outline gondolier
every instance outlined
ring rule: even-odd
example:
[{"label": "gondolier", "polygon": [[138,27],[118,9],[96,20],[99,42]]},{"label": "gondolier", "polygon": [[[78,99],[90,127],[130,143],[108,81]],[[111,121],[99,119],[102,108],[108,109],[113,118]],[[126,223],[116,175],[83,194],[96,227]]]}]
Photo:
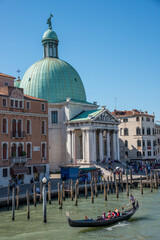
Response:
[{"label": "gondolier", "polygon": [[134,209],[135,207],[135,198],[131,193],[129,198],[130,202],[130,204],[131,202]]}]

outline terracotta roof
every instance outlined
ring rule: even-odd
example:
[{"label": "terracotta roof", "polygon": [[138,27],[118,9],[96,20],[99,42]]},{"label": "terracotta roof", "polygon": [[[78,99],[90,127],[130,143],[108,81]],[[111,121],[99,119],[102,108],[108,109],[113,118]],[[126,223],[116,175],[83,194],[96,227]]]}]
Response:
[{"label": "terracotta roof", "polygon": [[154,115],[149,115],[147,111],[145,112],[139,111],[136,109],[134,109],[130,111],[124,110],[125,111],[114,110],[114,112],[112,112],[113,115],[117,117],[130,116],[143,116],[154,117]]},{"label": "terracotta roof", "polygon": [[17,78],[14,77],[6,74],[0,73],[0,76],[7,77],[15,79]]},{"label": "terracotta roof", "polygon": [[6,93],[2,92],[0,92],[0,95],[2,95],[8,96],[8,94],[6,95]]},{"label": "terracotta roof", "polygon": [[32,100],[36,100],[48,102],[44,99],[38,98],[32,96],[26,95],[24,95],[25,99],[26,99],[30,100],[28,99]]}]

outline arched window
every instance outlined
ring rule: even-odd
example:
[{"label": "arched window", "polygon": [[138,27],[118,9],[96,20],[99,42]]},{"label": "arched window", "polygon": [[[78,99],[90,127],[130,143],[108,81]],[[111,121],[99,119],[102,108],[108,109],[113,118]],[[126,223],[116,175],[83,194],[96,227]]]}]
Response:
[{"label": "arched window", "polygon": [[123,129],[121,127],[120,132],[120,136],[124,135],[123,134]]},{"label": "arched window", "polygon": [[147,135],[151,135],[151,129],[149,128],[147,128]]},{"label": "arched window", "polygon": [[31,144],[29,143],[27,143],[27,158],[31,158]]},{"label": "arched window", "polygon": [[46,134],[46,122],[44,121],[42,121],[42,132],[41,130],[42,134]]},{"label": "arched window", "polygon": [[125,147],[128,147],[128,142],[129,141],[125,140]]},{"label": "arched window", "polygon": [[5,118],[3,118],[2,123],[2,133],[5,133],[3,134],[8,133],[8,120]]},{"label": "arched window", "polygon": [[44,143],[42,143],[42,158],[45,158],[46,156],[46,144]]},{"label": "arched window", "polygon": [[22,137],[22,120],[20,118],[18,121],[18,137]]},{"label": "arched window", "polygon": [[138,126],[136,129],[136,135],[141,135],[141,130]]},{"label": "arched window", "polygon": [[23,147],[24,146],[20,143],[18,147],[18,156],[22,156]]},{"label": "arched window", "polygon": [[26,130],[27,134],[31,134],[31,121],[29,120],[27,120],[26,126]]},{"label": "arched window", "polygon": [[4,160],[7,159],[8,159],[8,150],[7,143],[3,143],[3,156],[2,156]]},{"label": "arched window", "polygon": [[128,128],[124,128],[124,134],[125,136],[129,135]]},{"label": "arched window", "polygon": [[141,140],[137,140],[137,147],[141,147]]},{"label": "arched window", "polygon": [[142,130],[142,134],[145,135],[145,128],[143,126]]},{"label": "arched window", "polygon": [[11,149],[11,157],[16,157],[16,144],[14,144],[16,143],[12,144]]},{"label": "arched window", "polygon": [[14,118],[12,121],[12,137],[16,137],[16,120]]}]

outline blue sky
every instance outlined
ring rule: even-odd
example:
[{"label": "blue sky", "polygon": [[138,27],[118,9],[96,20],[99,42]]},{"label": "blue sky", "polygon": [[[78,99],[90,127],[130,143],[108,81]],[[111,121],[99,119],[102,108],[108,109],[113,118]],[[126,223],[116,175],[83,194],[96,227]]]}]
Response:
[{"label": "blue sky", "polygon": [[29,66],[43,57],[43,50],[41,42],[42,35],[47,29],[46,21],[51,11],[54,15],[53,24],[53,30],[57,33],[59,40],[59,58],[64,60],[71,64],[79,73],[86,89],[87,96],[87,100],[91,102],[96,101],[101,105],[105,105],[111,112],[115,107],[115,98],[117,98],[116,109],[123,110],[130,110],[135,108],[143,111],[147,110],[151,115],[154,111],[157,120],[160,120],[160,0],[47,0],[43,1],[39,0],[0,0],[0,7],[1,11],[0,18],[0,72],[8,74],[17,77],[17,68],[21,70],[21,78]]}]

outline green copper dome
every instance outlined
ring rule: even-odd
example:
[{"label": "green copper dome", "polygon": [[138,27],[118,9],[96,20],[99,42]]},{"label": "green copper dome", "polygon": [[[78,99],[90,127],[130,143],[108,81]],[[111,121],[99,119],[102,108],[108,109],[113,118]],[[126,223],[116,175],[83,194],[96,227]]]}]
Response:
[{"label": "green copper dome", "polygon": [[57,35],[53,30],[49,29],[43,34],[42,41],[43,42],[45,40],[54,40],[58,41],[58,39]]},{"label": "green copper dome", "polygon": [[79,101],[86,102],[86,97],[85,90],[83,84],[79,75],[73,67],[66,62],[56,58],[45,57],[45,58],[33,64],[25,73],[21,82],[20,87],[24,89],[24,93],[28,95],[40,98],[45,99],[50,103],[56,103],[60,102],[65,101],[67,97]]},{"label": "green copper dome", "polygon": [[14,81],[14,87],[18,87],[19,89],[21,81],[19,77],[18,79]]}]

